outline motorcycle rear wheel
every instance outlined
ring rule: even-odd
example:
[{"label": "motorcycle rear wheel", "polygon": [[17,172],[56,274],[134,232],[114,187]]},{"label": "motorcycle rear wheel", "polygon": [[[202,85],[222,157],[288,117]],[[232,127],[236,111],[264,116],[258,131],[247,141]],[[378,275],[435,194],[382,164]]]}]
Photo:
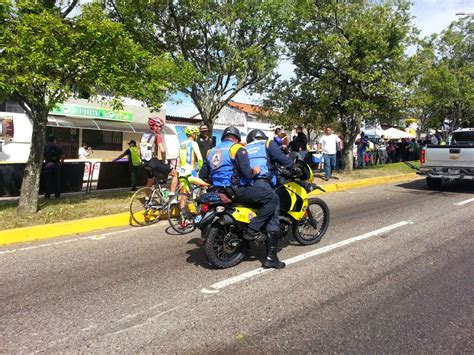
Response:
[{"label": "motorcycle rear wheel", "polygon": [[204,246],[205,255],[210,263],[215,267],[221,269],[230,268],[240,263],[245,256],[245,243],[241,236],[235,233],[235,226],[229,225],[221,225],[217,223],[210,227]]},{"label": "motorcycle rear wheel", "polygon": [[309,204],[304,218],[293,226],[293,234],[296,241],[302,245],[311,245],[320,242],[326,232],[329,225],[330,215],[329,209],[326,203],[319,198],[309,198]]}]

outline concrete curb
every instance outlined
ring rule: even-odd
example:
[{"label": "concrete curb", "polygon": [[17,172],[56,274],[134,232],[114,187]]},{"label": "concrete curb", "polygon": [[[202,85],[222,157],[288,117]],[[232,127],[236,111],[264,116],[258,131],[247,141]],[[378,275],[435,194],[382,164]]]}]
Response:
[{"label": "concrete curb", "polygon": [[[71,221],[13,229],[1,231],[0,240],[0,246],[4,246],[17,243],[23,243],[88,232],[116,227],[121,227],[131,225],[129,212],[123,213]],[[413,172],[408,174],[371,178],[333,184],[322,186],[328,192],[333,192],[356,188],[378,185],[394,182],[406,181],[414,179],[419,176]],[[320,191],[314,191],[311,195],[323,193]]]},{"label": "concrete curb", "polygon": [[[320,185],[328,192],[333,192],[340,191],[357,188],[379,185],[388,183],[399,182],[403,181],[412,180],[420,176],[415,173],[410,173],[406,174],[398,175],[376,177],[357,180],[338,183],[326,185]],[[317,190],[310,194],[320,194],[324,192]]]},{"label": "concrete curb", "polygon": [[130,225],[130,213],[119,213],[121,214],[116,214],[99,217],[90,218],[50,224],[19,228],[1,231],[0,242],[0,246],[10,245],[16,243],[21,243],[53,238],[57,237],[70,235],[115,227]]}]

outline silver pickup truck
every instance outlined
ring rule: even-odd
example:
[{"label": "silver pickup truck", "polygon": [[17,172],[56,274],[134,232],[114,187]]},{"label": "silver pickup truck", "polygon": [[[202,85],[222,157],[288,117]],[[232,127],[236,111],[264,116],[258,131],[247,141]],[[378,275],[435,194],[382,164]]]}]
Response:
[{"label": "silver pickup truck", "polygon": [[454,131],[448,139],[447,145],[428,145],[422,149],[420,161],[421,163],[420,172],[426,176],[427,185],[431,189],[439,189],[443,181],[454,180],[474,180],[474,128],[467,128]]}]

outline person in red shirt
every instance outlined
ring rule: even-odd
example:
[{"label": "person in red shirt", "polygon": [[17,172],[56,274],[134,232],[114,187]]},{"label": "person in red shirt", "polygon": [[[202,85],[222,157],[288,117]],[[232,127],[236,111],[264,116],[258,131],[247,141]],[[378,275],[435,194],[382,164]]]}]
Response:
[{"label": "person in red shirt", "polygon": [[[141,158],[147,175],[147,187],[151,187],[154,182],[154,177],[156,173],[171,177],[170,192],[170,196],[174,196],[178,183],[178,173],[170,164],[166,163],[166,152],[161,135],[162,129],[165,123],[165,119],[158,117],[150,117],[148,121],[150,131],[143,134],[141,138],[139,149]],[[161,160],[157,159],[160,155]]]}]

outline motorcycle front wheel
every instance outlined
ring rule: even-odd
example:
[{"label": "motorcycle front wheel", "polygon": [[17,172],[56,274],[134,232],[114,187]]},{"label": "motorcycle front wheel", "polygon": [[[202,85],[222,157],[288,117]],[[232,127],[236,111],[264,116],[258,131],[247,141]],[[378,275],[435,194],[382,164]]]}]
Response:
[{"label": "motorcycle front wheel", "polygon": [[218,223],[214,223],[210,228],[208,232],[204,247],[205,254],[209,262],[215,267],[220,269],[224,269],[232,267],[240,263],[245,256],[245,243],[235,226],[231,225],[222,225]]},{"label": "motorcycle front wheel", "polygon": [[302,245],[308,245],[315,244],[321,241],[327,230],[329,224],[330,216],[329,208],[325,202],[318,198],[309,198],[308,202],[309,204],[304,217],[293,226],[293,234],[296,241]]}]

